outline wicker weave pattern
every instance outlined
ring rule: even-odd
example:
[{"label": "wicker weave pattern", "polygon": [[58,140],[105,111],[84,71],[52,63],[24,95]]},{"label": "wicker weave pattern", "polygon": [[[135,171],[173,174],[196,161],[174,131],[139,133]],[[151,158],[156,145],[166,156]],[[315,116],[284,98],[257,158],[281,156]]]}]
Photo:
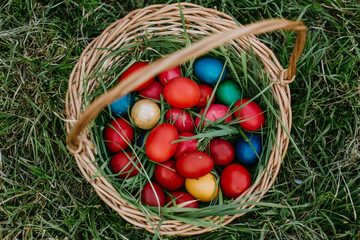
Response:
[{"label": "wicker weave pattern", "polygon": [[[94,162],[96,153],[86,127],[101,110],[116,98],[126,94],[138,86],[151,75],[155,75],[163,70],[181,63],[193,57],[189,52],[179,53],[181,59],[175,61],[178,57],[159,60],[142,71],[125,80],[114,89],[110,90],[105,97],[100,97],[85,110],[83,93],[86,87],[87,94],[93,92],[99,82],[94,78],[85,85],[83,80],[94,72],[109,54],[104,48],[115,50],[123,48],[132,43],[147,32],[150,37],[154,33],[161,35],[177,35],[184,32],[178,4],[170,5],[153,5],[146,8],[133,11],[123,18],[112,24],[98,37],[87,46],[73,70],[69,80],[69,86],[66,98],[66,107],[67,115],[66,130],[69,135],[67,140],[69,151],[73,154],[80,169],[86,180],[90,182],[103,201],[121,215],[124,219],[133,224],[154,233],[153,228],[142,212],[124,201],[108,181],[101,175],[94,179],[91,178],[97,171],[97,167]],[[281,29],[298,30],[298,36],[294,50],[290,60],[289,68],[284,70],[272,52],[252,34],[245,37],[230,36],[228,43],[232,45],[239,54],[251,45],[254,51],[261,59],[265,69],[275,83],[272,88],[277,103],[281,112],[280,118],[285,128],[290,132],[292,119],[289,84],[295,78],[295,63],[302,51],[305,42],[306,28],[301,23],[283,20],[275,20],[268,23],[268,29],[264,25],[248,30],[255,34]],[[231,17],[218,11],[187,3],[182,3],[181,5],[188,34],[191,36],[204,37],[227,31],[229,36],[238,27]],[[277,121],[276,143],[272,150],[267,167],[262,173],[258,181],[239,197],[239,199],[252,194],[257,193],[245,201],[261,198],[273,184],[279,171],[282,160],[286,153],[289,141],[286,132]],[[195,235],[210,231],[215,228],[193,226],[176,220],[163,221],[158,233],[169,235]],[[201,47],[197,48],[199,52],[191,51],[191,54],[198,56],[221,44],[221,39],[206,42],[202,40]],[[102,70],[111,67],[114,61],[121,61],[121,57],[107,59],[101,66]],[[224,216],[220,224],[225,225],[243,214]],[[153,225],[156,226],[159,221],[158,217],[150,216]],[[219,223],[219,216],[208,217]],[[254,206],[245,205],[241,208],[253,208]],[[215,44],[211,48],[210,43]],[[139,76],[146,74],[143,78]]]}]

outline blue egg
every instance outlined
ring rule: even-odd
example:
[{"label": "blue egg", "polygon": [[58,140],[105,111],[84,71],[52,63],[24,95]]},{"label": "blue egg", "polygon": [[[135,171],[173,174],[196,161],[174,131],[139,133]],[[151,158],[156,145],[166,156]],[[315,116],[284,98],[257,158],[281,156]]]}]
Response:
[{"label": "blue egg", "polygon": [[243,139],[238,140],[235,147],[235,151],[237,159],[243,164],[246,165],[252,165],[256,163],[257,163],[262,151],[262,147],[261,138],[259,135],[255,134],[246,134],[246,135],[249,140]]},{"label": "blue egg", "polygon": [[225,67],[222,77],[221,74],[222,72],[224,67],[224,63],[221,61],[213,57],[203,57],[201,58],[196,60],[194,64],[194,75],[201,81],[207,84],[216,84],[221,75],[221,77],[220,81],[222,81],[226,76],[227,71]]},{"label": "blue egg", "polygon": [[113,116],[121,116],[126,114],[131,108],[134,104],[134,99],[132,95],[130,94],[128,94],[124,96],[115,100],[115,101],[110,104],[110,106],[111,112]]},{"label": "blue egg", "polygon": [[145,145],[146,139],[149,132],[144,132],[142,133],[141,133],[139,137],[138,137],[136,141],[136,145],[141,148],[143,148]]}]

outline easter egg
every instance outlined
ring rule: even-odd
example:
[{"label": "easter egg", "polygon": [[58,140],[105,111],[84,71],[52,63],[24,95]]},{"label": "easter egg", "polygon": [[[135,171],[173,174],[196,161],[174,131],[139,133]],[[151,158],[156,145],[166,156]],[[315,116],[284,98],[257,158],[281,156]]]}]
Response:
[{"label": "easter egg", "polygon": [[[222,81],[226,76],[227,71],[225,67],[224,71],[223,72],[224,65],[224,63],[218,59],[213,57],[203,57],[201,58],[196,60],[193,67],[194,69],[194,74],[200,81],[205,83],[208,84],[216,84],[221,76],[221,77],[220,81]],[[221,75],[222,71],[223,73],[222,75]]]},{"label": "easter egg", "polygon": [[118,178],[126,179],[124,178],[130,178],[136,176],[139,172],[138,168],[139,170],[141,167],[140,162],[138,162],[136,157],[132,155],[132,153],[123,152],[119,152],[112,157],[109,164],[111,170],[114,174],[118,174],[115,176]]},{"label": "easter egg", "polygon": [[158,122],[160,118],[160,109],[158,105],[154,102],[150,100],[146,99],[142,99],[135,103],[132,109],[131,110],[131,116],[136,126],[142,129],[150,129],[154,127]]},{"label": "easter egg", "polygon": [[[225,122],[226,123],[232,120],[232,117],[230,113],[229,115],[229,109],[227,106],[220,104],[213,104],[211,105],[210,105],[204,119],[203,126],[210,121],[214,122],[215,121],[224,118]],[[199,117],[198,116],[195,120],[195,123],[198,128],[200,123],[201,118]],[[202,109],[199,114],[202,115],[204,114],[205,109]]]},{"label": "easter egg", "polygon": [[243,164],[246,165],[252,165],[256,163],[258,161],[262,151],[262,145],[261,138],[259,135],[255,134],[246,134],[247,139],[241,139],[237,141],[235,149],[237,159]]},{"label": "easter egg", "polygon": [[230,198],[236,198],[239,196],[249,188],[251,184],[251,178],[250,174],[247,169],[239,164],[235,163],[234,163],[225,167],[222,172],[220,178],[221,189],[224,195]]},{"label": "easter egg", "polygon": [[[149,65],[149,63],[143,62],[136,62],[133,64],[120,76],[119,81],[121,81],[127,77],[134,72],[139,70],[140,69]],[[146,81],[146,82],[142,84],[133,91],[138,91],[144,89],[148,87],[154,79],[154,77],[150,78]]]},{"label": "easter egg", "polygon": [[154,173],[154,177],[157,182],[165,189],[169,191],[174,191],[179,189],[184,185],[185,179],[184,177],[179,174],[176,170],[176,165],[175,161],[171,160],[168,160],[164,162],[155,166]]},{"label": "easter egg", "polygon": [[138,136],[136,140],[136,144],[138,147],[143,148],[145,144],[146,140],[147,137],[150,132],[144,132],[142,133]]},{"label": "easter egg", "polygon": [[164,87],[164,97],[167,102],[172,106],[178,108],[189,108],[195,106],[199,101],[201,94],[199,86],[192,80],[184,77],[177,77],[168,82]]},{"label": "easter egg", "polygon": [[189,112],[183,109],[176,108],[172,108],[168,110],[165,115],[166,120],[167,120],[176,127],[179,132],[193,132],[195,127],[194,122],[194,121],[190,115]]},{"label": "easter egg", "polygon": [[159,185],[157,183],[153,182],[147,182],[149,183],[145,184],[141,191],[141,202],[150,206],[164,206],[165,204],[165,196],[163,191]]},{"label": "easter egg", "polygon": [[265,116],[260,106],[254,102],[247,99],[241,99],[237,101],[235,105],[235,109],[239,109],[238,110],[234,112],[234,116],[236,117],[239,122],[239,125],[244,129],[250,131],[254,131],[259,129],[264,126],[265,120]]},{"label": "easter egg", "polygon": [[208,147],[210,156],[212,157],[216,166],[224,166],[230,164],[233,160],[235,156],[235,151],[232,145],[229,141],[223,139],[217,138],[213,138],[210,142]]},{"label": "easter egg", "polygon": [[[175,159],[177,159],[185,153],[192,151],[196,151],[197,149],[197,147],[198,139],[190,139],[188,140],[182,141],[178,143],[178,147],[173,157]],[[184,132],[179,134],[179,139],[183,139],[188,137],[192,137],[196,135],[190,132]]]},{"label": "easter egg", "polygon": [[190,195],[191,195],[196,199],[203,202],[209,202],[217,197],[219,192],[219,187],[216,179],[213,174],[209,173],[204,176],[197,178],[193,179],[187,178],[185,181],[185,185],[186,189]]},{"label": "easter egg", "polygon": [[103,134],[103,136],[106,148],[111,152],[116,153],[126,149],[132,141],[134,136],[134,131],[130,124],[123,119],[122,118],[118,118],[113,120],[105,127]]},{"label": "easter egg", "polygon": [[164,85],[169,81],[177,77],[181,77],[181,70],[179,66],[178,66],[171,69],[169,69],[159,74],[158,77],[159,81]]},{"label": "easter egg", "polygon": [[229,80],[225,80],[219,84],[216,93],[216,99],[221,103],[227,106],[229,106],[235,104],[238,100],[242,98],[242,93],[239,85],[237,82]]},{"label": "easter egg", "polygon": [[118,117],[127,114],[129,110],[130,110],[134,103],[134,99],[132,95],[130,94],[128,94],[124,96],[115,100],[115,101],[110,104],[110,107],[112,115]]},{"label": "easter egg", "polygon": [[153,161],[159,163],[164,162],[170,159],[175,153],[179,143],[173,143],[173,141],[177,140],[179,136],[176,128],[172,125],[168,123],[164,123],[159,125],[152,129],[148,136],[146,140],[145,147],[145,151],[148,157]]},{"label": "easter egg", "polygon": [[175,207],[192,208],[199,208],[197,200],[195,199],[189,194],[185,192],[179,191],[175,191],[168,194],[171,196],[166,195],[165,200],[166,204],[168,204],[168,207],[174,207],[174,203],[175,203]]},{"label": "easter egg", "polygon": [[[213,92],[213,87],[212,89],[209,85],[203,84],[199,84],[201,94],[200,99],[197,105],[195,106],[198,108],[202,108],[206,107],[207,103],[211,96]],[[211,105],[215,100],[215,96],[210,103]]]},{"label": "easter egg", "polygon": [[161,94],[163,94],[163,86],[157,81],[153,81],[148,87],[140,91],[139,92],[139,96],[145,98],[153,99],[157,100],[161,100]]},{"label": "easter egg", "polygon": [[190,152],[184,153],[176,162],[176,168],[180,175],[181,175],[187,178],[198,178],[210,173],[214,166],[214,162],[212,158],[207,154],[203,152],[197,151],[192,151]]}]

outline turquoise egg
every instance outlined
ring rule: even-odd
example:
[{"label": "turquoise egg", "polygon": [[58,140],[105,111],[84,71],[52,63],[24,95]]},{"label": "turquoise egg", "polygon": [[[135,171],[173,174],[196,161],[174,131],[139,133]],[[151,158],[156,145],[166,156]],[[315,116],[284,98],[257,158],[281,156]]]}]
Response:
[{"label": "turquoise egg", "polygon": [[132,95],[130,94],[128,94],[124,96],[115,100],[115,101],[110,104],[110,109],[113,116],[118,117],[127,114],[128,112],[134,104],[134,99]]},{"label": "turquoise egg", "polygon": [[213,57],[203,57],[201,58],[196,60],[193,67],[194,69],[194,74],[200,81],[205,83],[208,84],[216,84],[221,76],[220,82],[221,81],[226,77],[226,75],[227,71],[225,67],[223,74],[221,75],[222,72],[224,67],[224,63],[218,59]]},{"label": "turquoise egg", "polygon": [[229,80],[225,80],[219,84],[216,93],[216,99],[221,103],[227,106],[233,105],[234,104],[239,100],[242,98],[242,93],[239,85],[237,82]]}]

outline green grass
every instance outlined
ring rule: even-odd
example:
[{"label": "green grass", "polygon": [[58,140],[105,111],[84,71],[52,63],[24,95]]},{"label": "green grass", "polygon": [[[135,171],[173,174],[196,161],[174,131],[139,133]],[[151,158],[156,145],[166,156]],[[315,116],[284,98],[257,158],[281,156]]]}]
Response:
[{"label": "green grass", "polygon": [[[70,73],[85,46],[110,24],[132,10],[155,3],[176,2],[172,1],[111,1],[90,0],[74,1],[27,1],[13,0],[0,3],[0,181],[0,239],[153,239],[153,235],[126,222],[102,202],[90,185],[85,182],[72,157],[66,150],[64,122],[65,117],[64,100]],[[276,0],[263,3],[259,1],[211,0],[197,0],[192,2],[227,12],[243,24],[266,18],[275,17],[303,20],[309,28],[307,43],[298,64],[297,77],[291,85],[293,117],[292,137],[301,153],[291,144],[275,184],[266,196],[264,202],[285,206],[281,208],[270,205],[265,205],[230,224],[231,230],[222,229],[187,239],[360,239],[360,177],[359,172],[360,150],[360,104],[360,46],[360,4],[356,1],[284,1]],[[273,50],[283,66],[287,66],[295,35],[287,31],[259,36]],[[179,237],[164,237],[169,240]]]}]

